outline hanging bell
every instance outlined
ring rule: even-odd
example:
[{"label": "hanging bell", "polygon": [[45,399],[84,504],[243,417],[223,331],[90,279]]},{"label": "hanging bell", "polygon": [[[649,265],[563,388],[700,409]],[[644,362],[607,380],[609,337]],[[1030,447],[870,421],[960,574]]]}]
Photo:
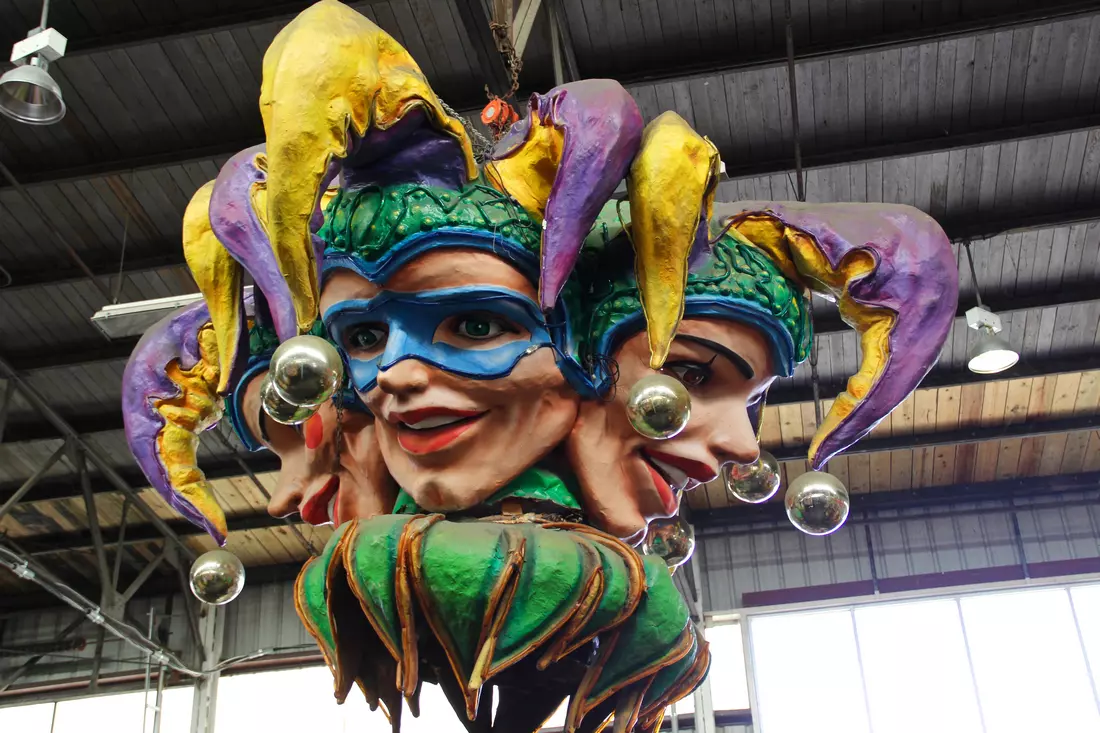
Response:
[{"label": "hanging bell", "polygon": [[848,491],[840,480],[828,473],[819,471],[809,471],[791,481],[785,495],[785,506],[788,517],[795,527],[806,534],[821,536],[831,534],[841,527],[847,519],[850,508],[850,499]]},{"label": "hanging bell", "polygon": [[728,493],[739,501],[755,504],[766,502],[778,492],[781,481],[780,468],[778,462],[773,455],[766,451],[760,451],[758,460],[750,464],[728,464],[723,467],[723,479]]},{"label": "hanging bell", "polygon": [[642,548],[643,554],[659,556],[664,559],[670,570],[674,570],[689,560],[695,550],[695,538],[693,526],[681,517],[657,519],[650,522]]},{"label": "hanging bell", "polygon": [[190,570],[189,585],[196,598],[206,605],[221,605],[231,602],[240,594],[245,582],[245,569],[240,559],[235,555],[225,550],[217,549],[205,553],[196,559]]},{"label": "hanging bell", "polygon": [[263,379],[260,389],[260,396],[262,408],[267,415],[276,422],[286,425],[297,425],[305,422],[317,412],[319,407],[299,406],[286,401],[275,387],[270,371]]},{"label": "hanging bell", "polygon": [[317,407],[329,399],[342,384],[344,375],[343,363],[340,354],[333,345],[321,337],[310,335],[300,335],[283,342],[272,355],[269,371],[273,385],[283,400],[298,407]]},{"label": "hanging bell", "polygon": [[647,438],[658,440],[664,440],[674,437],[684,429],[690,417],[691,403],[690,394],[679,380],[663,374],[652,374],[641,379],[631,388],[626,405],[628,419],[636,431]]}]

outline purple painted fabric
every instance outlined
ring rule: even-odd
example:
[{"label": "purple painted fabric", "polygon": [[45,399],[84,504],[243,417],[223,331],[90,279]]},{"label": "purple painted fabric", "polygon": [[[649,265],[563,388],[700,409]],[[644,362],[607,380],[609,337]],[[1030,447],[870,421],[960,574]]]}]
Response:
[{"label": "purple painted fabric", "polygon": [[232,256],[249,272],[266,297],[276,332],[281,342],[298,335],[296,313],[289,288],[282,274],[265,230],[251,204],[251,190],[253,185],[266,180],[266,173],[256,165],[256,157],[265,152],[265,145],[261,144],[237,153],[222,168],[215,182],[209,209],[210,222],[215,236]]},{"label": "purple painted fabric", "polygon": [[154,401],[180,396],[181,390],[166,375],[166,367],[177,358],[183,370],[192,368],[200,359],[197,336],[202,327],[211,321],[205,302],[201,301],[169,315],[146,332],[131,355],[124,372],[122,386],[122,408],[127,441],[131,451],[151,485],[178,513],[213,536],[220,545],[226,540],[192,504],[174,490],[158,451],[157,438],[166,421],[154,407]]},{"label": "purple painted fabric", "polygon": [[516,124],[494,149],[490,159],[502,159],[513,153],[525,142],[530,131],[532,115],[537,115],[544,125],[552,125],[563,133],[562,156],[545,209],[540,286],[540,305],[544,310],[552,308],[577,259],[584,238],[589,232],[600,210],[622,180],[640,145],[644,122],[635,101],[617,81],[603,79],[589,79],[556,87],[545,95],[533,94],[530,100],[528,117]]},{"label": "purple painted fabric", "polygon": [[869,275],[851,281],[848,291],[857,303],[888,309],[898,314],[889,338],[889,354],[885,368],[871,386],[866,396],[821,444],[811,464],[816,469],[863,437],[913,391],[934,365],[951,328],[958,306],[958,274],[956,258],[949,239],[934,219],[914,207],[886,204],[807,204],[792,202],[739,202],[731,208],[740,211],[771,211],[783,222],[812,235],[829,263],[835,268],[848,254],[861,249],[872,252],[878,264]]},{"label": "purple painted fabric", "polygon": [[362,139],[350,131],[348,156],[341,164],[343,171],[343,188],[354,189],[369,185],[384,186],[412,182],[452,189],[460,189],[467,181],[466,159],[458,139],[435,129],[423,109],[417,108],[408,113],[392,126],[384,130],[370,128]]}]

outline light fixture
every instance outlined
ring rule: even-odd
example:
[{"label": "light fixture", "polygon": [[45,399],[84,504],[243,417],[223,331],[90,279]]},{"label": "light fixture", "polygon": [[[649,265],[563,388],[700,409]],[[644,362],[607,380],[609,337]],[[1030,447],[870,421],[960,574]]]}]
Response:
[{"label": "light fixture", "polygon": [[980,333],[978,339],[968,353],[968,367],[972,372],[980,374],[995,374],[1009,369],[1019,361],[1019,355],[1004,339],[997,335],[1002,330],[1001,321],[997,315],[982,307],[975,307],[967,311],[966,315],[968,326],[975,329]]},{"label": "light fixture", "polygon": [[968,353],[968,368],[973,372],[979,374],[994,374],[1002,372],[1014,366],[1019,360],[1019,355],[1004,339],[997,335],[1002,331],[1001,320],[997,315],[983,306],[978,285],[969,240],[964,240],[962,245],[965,249],[977,300],[977,306],[968,310],[966,316],[968,328],[976,329],[979,333],[978,339]]},{"label": "light fixture", "polygon": [[29,32],[27,37],[14,45],[10,59],[17,66],[0,76],[0,113],[10,118],[26,124],[45,125],[56,123],[64,117],[66,110],[60,87],[48,72],[49,63],[63,57],[68,40],[57,31],[47,26],[47,18],[49,2],[44,0],[40,25]]},{"label": "light fixture", "polygon": [[[149,328],[178,309],[202,300],[201,293],[191,294],[109,305],[103,307],[90,318],[92,323],[107,339],[117,339],[140,336]],[[253,285],[249,285],[243,288],[246,305],[246,315],[250,317],[254,314],[251,295]]]}]

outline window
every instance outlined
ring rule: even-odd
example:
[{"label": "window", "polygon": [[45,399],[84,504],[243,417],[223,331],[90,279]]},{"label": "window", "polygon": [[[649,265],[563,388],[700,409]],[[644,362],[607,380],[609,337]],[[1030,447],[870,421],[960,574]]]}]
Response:
[{"label": "window", "polygon": [[17,731],[21,733],[50,733],[53,719],[54,703],[36,704],[0,708],[0,731]]},{"label": "window", "polygon": [[877,733],[1032,733],[1037,730],[1079,733],[1100,731],[1100,695],[1095,676],[1100,658],[1100,585],[990,592],[927,600],[872,603],[825,610],[750,616],[748,621],[760,733],[790,733],[805,731],[871,731]]},{"label": "window", "polygon": [[[120,693],[78,698],[52,703],[0,708],[0,730],[22,733],[108,733],[153,731],[155,692],[151,690],[147,697],[145,692]],[[191,720],[193,688],[189,686],[166,689],[162,699],[161,733],[189,733]]]}]

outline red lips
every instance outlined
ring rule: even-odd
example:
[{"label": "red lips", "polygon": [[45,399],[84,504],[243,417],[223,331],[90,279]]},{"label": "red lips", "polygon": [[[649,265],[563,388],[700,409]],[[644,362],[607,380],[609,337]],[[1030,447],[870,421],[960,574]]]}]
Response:
[{"label": "red lips", "polygon": [[705,463],[657,451],[646,449],[644,453],[658,460],[683,471],[690,478],[700,483],[705,483],[717,478],[717,471]]},{"label": "red lips", "polygon": [[659,473],[655,467],[643,459],[645,465],[649,471],[655,488],[664,506],[665,513],[669,515],[675,514],[677,510],[677,500],[675,495],[666,479]]},{"label": "red lips", "polygon": [[[332,523],[339,527],[339,518],[335,516],[330,519],[328,511],[328,506],[331,500],[337,496],[340,486],[339,476],[331,476],[320,491],[307,498],[300,507],[300,513],[302,518],[306,523],[317,526]],[[334,516],[337,512],[338,507],[334,507]]]},{"label": "red lips", "polygon": [[[476,411],[463,410],[435,407],[429,407],[401,413],[392,413],[389,417],[390,422],[397,422],[397,432],[398,442],[404,450],[415,455],[423,455],[443,449],[472,427],[484,413]],[[434,417],[453,418],[453,422],[437,427],[418,429],[410,426]]]}]

